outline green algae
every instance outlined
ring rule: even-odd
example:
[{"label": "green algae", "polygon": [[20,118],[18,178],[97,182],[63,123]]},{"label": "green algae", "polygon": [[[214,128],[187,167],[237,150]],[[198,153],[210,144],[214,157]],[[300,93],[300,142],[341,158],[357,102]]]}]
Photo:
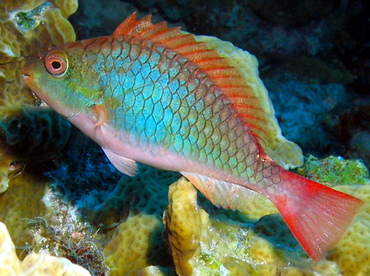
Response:
[{"label": "green algae", "polygon": [[333,187],[339,185],[363,185],[370,184],[369,175],[369,171],[361,160],[346,160],[341,157],[330,156],[324,159],[320,159],[310,154],[306,159],[303,166],[298,169],[298,173],[308,178],[316,181],[327,186]]},{"label": "green algae", "polygon": [[16,24],[17,29],[23,34],[30,30],[34,29],[40,24],[42,16],[45,12],[53,6],[50,2],[46,2],[41,5],[30,11],[24,12],[23,11],[19,12],[15,15],[14,20]]}]

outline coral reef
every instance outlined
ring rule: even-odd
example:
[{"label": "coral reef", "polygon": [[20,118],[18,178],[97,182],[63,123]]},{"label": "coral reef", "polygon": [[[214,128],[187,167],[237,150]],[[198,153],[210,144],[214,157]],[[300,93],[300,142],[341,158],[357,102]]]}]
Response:
[{"label": "coral reef", "polygon": [[[30,268],[23,275],[43,275],[41,270],[50,275],[91,275],[85,270],[67,273],[63,268],[76,267],[65,259],[58,265],[53,266],[54,260],[60,260],[45,253],[67,257],[70,261],[86,266],[93,274],[108,271],[102,261],[102,254],[97,245],[92,241],[91,228],[88,223],[81,221],[81,216],[73,204],[70,204],[58,185],[57,181],[53,181],[51,174],[45,177],[44,172],[52,170],[65,152],[71,153],[71,149],[67,146],[72,134],[70,124],[49,109],[37,106],[41,104],[24,85],[21,70],[25,58],[30,55],[36,55],[52,46],[75,40],[75,31],[67,19],[77,8],[77,0],[52,0],[48,1],[36,0],[34,1],[1,1],[0,6],[0,106],[0,172],[1,188],[0,203],[2,210],[0,218],[7,226],[16,246],[18,255],[21,260],[28,254],[20,265],[22,269]],[[45,269],[45,263],[51,265]],[[45,252],[39,255],[34,252]]]},{"label": "coral reef", "polygon": [[[11,179],[9,187],[5,193],[1,194],[0,201],[0,220],[6,224],[16,245],[19,246],[26,244],[32,244],[33,238],[33,233],[32,233],[23,218],[30,218],[36,215],[43,216],[47,210],[42,202],[42,200],[45,188],[42,179],[36,179],[30,176],[25,173],[23,173]],[[32,191],[32,193],[26,192],[24,191]]]},{"label": "coral reef", "polygon": [[[53,256],[64,257],[75,263],[83,266],[91,272],[109,271],[103,264],[103,256],[92,227],[82,217],[77,207],[62,197],[67,195],[58,191],[58,183],[48,184],[49,178],[32,175],[27,167],[22,173],[12,178],[8,190],[0,196],[0,202],[0,220],[6,224],[17,248],[17,253],[21,260],[27,253],[34,252],[47,252]],[[102,241],[105,237],[99,236]]]},{"label": "coral reef", "polygon": [[110,225],[120,220],[126,216],[129,210],[132,212],[142,212],[149,215],[154,215],[159,219],[161,219],[162,214],[168,203],[168,186],[180,178],[180,174],[166,171],[158,170],[142,164],[138,164],[138,172],[136,176],[132,178],[124,176],[118,181],[114,189],[106,196],[104,201],[94,207],[94,218],[95,224],[99,224]]},{"label": "coral reef", "polygon": [[9,174],[15,175],[23,170],[24,165],[19,162],[31,162],[44,158],[49,159],[62,150],[69,138],[69,124],[63,121],[52,112],[31,107],[37,104],[34,97],[26,87],[23,81],[21,70],[25,58],[31,54],[35,55],[51,46],[75,40],[74,30],[66,18],[77,10],[77,0],[57,1],[46,1],[36,0],[34,1],[1,1],[0,6],[0,123],[1,132],[0,143],[1,159],[0,164],[1,192],[6,191],[11,181]]},{"label": "coral reef", "polygon": [[337,186],[336,189],[353,195],[361,199],[366,203],[342,239],[333,250],[329,252],[327,258],[319,262],[315,262],[307,258],[285,224],[280,215],[268,215],[261,217],[258,221],[240,222],[218,215],[210,215],[198,205],[196,191],[191,183],[182,178],[176,183],[170,186],[169,196],[170,200],[164,219],[166,231],[176,268],[176,272],[180,275],[314,275],[366,275],[370,272],[368,264],[370,255],[369,231],[368,227],[370,210],[370,185],[364,185],[360,187],[352,185]]},{"label": "coral reef", "polygon": [[[113,191],[108,195],[104,201],[95,208],[94,224],[103,225],[107,227],[114,227],[116,223],[122,221],[115,229],[112,238],[105,247],[103,252],[106,256],[106,263],[110,267],[112,276],[117,275],[137,275],[138,271],[142,271],[142,273],[155,273],[153,270],[164,275],[172,275],[172,262],[168,254],[163,240],[162,233],[164,230],[162,222],[162,215],[168,203],[168,186],[180,177],[178,173],[157,170],[147,166],[139,164],[139,170],[137,176],[132,178],[122,177]],[[159,266],[156,269],[147,267],[151,265]]]},{"label": "coral reef", "polygon": [[64,258],[59,258],[51,256],[46,253],[42,253],[38,254],[34,253],[27,255],[23,261],[19,260],[15,252],[15,247],[12,241],[5,224],[0,222],[0,267],[1,275],[11,275],[34,276],[87,276],[91,275],[88,271],[81,267],[72,263],[68,260]]},{"label": "coral reef", "polygon": [[[0,203],[3,211],[0,215],[2,221],[6,223],[17,245],[31,243],[33,237],[26,225],[21,223],[22,219],[32,217],[36,214],[43,215],[45,210],[41,200],[45,189],[45,178],[34,176],[32,168],[24,170],[26,163],[34,164],[41,159],[49,160],[56,154],[60,153],[64,148],[69,138],[70,125],[48,110],[33,108],[34,98],[27,87],[25,87],[20,70],[23,65],[25,57],[46,49],[52,45],[74,40],[75,38],[74,30],[66,18],[77,9],[77,1],[56,1],[48,2],[40,1],[1,1],[0,6],[0,29],[1,33],[0,44],[0,122],[1,132],[0,143],[1,159],[0,163],[1,187],[2,194]],[[33,191],[30,193],[24,191]]]},{"label": "coral reef", "polygon": [[337,275],[342,272],[334,262],[325,259],[319,262],[315,262],[307,258],[279,215],[272,215],[263,217],[256,222],[251,221],[247,224],[229,220],[223,216],[210,217],[208,213],[197,204],[197,192],[191,183],[182,178],[176,183],[170,186],[169,196],[170,200],[164,219],[168,239],[178,275]]}]

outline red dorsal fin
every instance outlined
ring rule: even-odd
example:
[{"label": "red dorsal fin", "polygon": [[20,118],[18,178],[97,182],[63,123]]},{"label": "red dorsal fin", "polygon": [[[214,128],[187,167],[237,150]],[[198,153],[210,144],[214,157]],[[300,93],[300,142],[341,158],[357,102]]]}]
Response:
[{"label": "red dorsal fin", "polygon": [[124,20],[116,29],[113,34],[113,36],[124,35],[131,35],[138,36],[142,31],[142,30],[147,28],[153,25],[151,21],[151,15],[149,15],[143,18],[139,21],[137,19],[137,12],[134,12],[134,13]]},{"label": "red dorsal fin", "polygon": [[209,49],[205,42],[198,42],[194,39],[194,35],[181,32],[181,28],[168,28],[166,22],[161,22],[154,25],[151,21],[151,15],[146,16],[138,21],[136,11],[119,25],[112,36],[123,36],[127,35],[161,44],[183,56],[195,64],[211,78],[232,104],[241,120],[243,120],[257,138],[264,137],[264,124],[267,120],[259,99],[256,96],[252,88],[247,83],[245,79],[241,77],[237,69],[230,65],[227,58],[220,57],[217,51]]}]

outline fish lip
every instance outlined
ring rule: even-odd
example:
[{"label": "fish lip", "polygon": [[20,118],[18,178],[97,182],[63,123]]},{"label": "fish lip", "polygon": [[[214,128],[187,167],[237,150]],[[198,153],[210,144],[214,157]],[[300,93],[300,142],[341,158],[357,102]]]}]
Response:
[{"label": "fish lip", "polygon": [[23,74],[23,79],[27,84],[27,82],[31,77],[32,79],[32,76],[27,74]]},{"label": "fish lip", "polygon": [[36,78],[31,73],[27,71],[23,68],[22,70],[23,76],[23,80],[26,85],[30,88],[30,90],[34,91],[36,88]]},{"label": "fish lip", "polygon": [[22,70],[23,75],[23,79],[25,80],[33,76],[28,72],[26,64],[22,69],[21,72]]},{"label": "fish lip", "polygon": [[32,83],[33,83],[34,79],[34,78],[33,76],[26,73],[23,74],[23,79],[26,84],[29,85]]}]

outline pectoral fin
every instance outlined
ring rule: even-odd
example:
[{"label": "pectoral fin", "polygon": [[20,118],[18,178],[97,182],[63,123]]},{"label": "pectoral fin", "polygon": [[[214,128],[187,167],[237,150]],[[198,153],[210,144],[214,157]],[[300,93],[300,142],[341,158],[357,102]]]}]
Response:
[{"label": "pectoral fin", "polygon": [[136,173],[138,168],[136,162],[133,160],[117,154],[113,152],[106,149],[102,148],[104,152],[112,164],[113,164],[116,169],[125,174],[131,177],[135,176]]},{"label": "pectoral fin", "polygon": [[188,180],[192,182],[194,186],[208,198],[214,205],[228,209],[238,210],[244,213],[251,212],[251,207],[247,203],[253,198],[257,197],[261,197],[262,195],[254,191],[239,185],[196,174],[181,172]]},{"label": "pectoral fin", "polygon": [[95,115],[97,121],[95,125],[95,127],[99,127],[105,124],[109,121],[109,115],[107,110],[105,106],[97,104],[92,106],[91,109]]}]

